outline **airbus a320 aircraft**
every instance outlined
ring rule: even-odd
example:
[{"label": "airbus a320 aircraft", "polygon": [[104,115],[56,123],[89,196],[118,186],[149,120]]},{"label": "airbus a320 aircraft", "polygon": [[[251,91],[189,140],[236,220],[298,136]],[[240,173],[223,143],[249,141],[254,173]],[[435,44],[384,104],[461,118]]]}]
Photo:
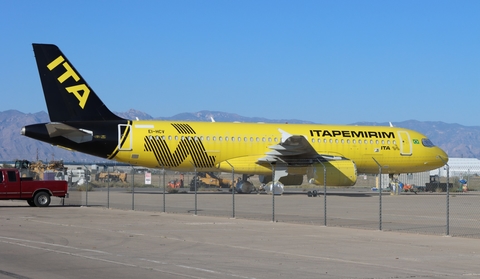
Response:
[{"label": "airbus a320 aircraft", "polygon": [[381,166],[382,173],[395,174],[427,171],[443,166],[448,160],[446,153],[434,144],[425,136],[415,131],[396,127],[298,124],[239,123],[129,120],[118,117],[109,110],[57,46],[49,44],[32,44],[51,122],[31,125],[23,127],[21,133],[28,137],[65,148],[116,161],[153,168],[160,168],[182,171],[200,171],[204,172],[219,171],[243,174],[243,181],[246,186],[248,175],[257,174],[276,179],[297,180],[306,175],[310,182],[319,185],[338,186],[351,186],[356,183],[357,173],[378,174]]}]

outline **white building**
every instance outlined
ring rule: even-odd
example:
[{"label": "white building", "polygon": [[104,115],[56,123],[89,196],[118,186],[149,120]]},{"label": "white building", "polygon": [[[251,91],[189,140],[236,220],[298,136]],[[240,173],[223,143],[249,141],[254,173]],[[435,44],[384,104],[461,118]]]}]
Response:
[{"label": "white building", "polygon": [[[480,175],[480,160],[475,158],[449,158],[448,164],[449,174],[450,177],[455,176],[467,176]],[[447,177],[447,165],[443,166],[443,167],[430,171],[430,175],[437,175],[441,177]]]}]

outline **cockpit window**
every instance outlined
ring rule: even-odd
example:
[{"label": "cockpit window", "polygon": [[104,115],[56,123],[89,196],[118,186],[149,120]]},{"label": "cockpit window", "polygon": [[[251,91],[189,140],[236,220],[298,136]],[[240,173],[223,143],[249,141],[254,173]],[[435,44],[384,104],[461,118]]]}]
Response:
[{"label": "cockpit window", "polygon": [[435,145],[427,138],[423,138],[422,141],[423,146],[428,147],[434,147]]}]

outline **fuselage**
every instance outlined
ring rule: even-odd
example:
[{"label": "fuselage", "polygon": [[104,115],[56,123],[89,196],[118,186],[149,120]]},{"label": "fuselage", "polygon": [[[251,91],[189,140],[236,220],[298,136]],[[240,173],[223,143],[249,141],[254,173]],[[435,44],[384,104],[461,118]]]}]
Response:
[{"label": "fuselage", "polygon": [[215,171],[230,171],[233,167],[237,173],[248,173],[267,174],[272,171],[268,166],[257,164],[257,160],[270,151],[272,146],[281,143],[281,129],[293,135],[300,135],[305,137],[318,154],[345,157],[355,162],[359,173],[378,173],[381,166],[383,173],[410,173],[434,169],[444,165],[448,158],[443,150],[435,146],[423,135],[415,131],[396,127],[366,126],[353,126],[298,124],[233,123],[140,121],[132,121],[130,134],[123,135],[123,143],[113,154],[112,159],[137,165],[178,170],[190,170],[194,168]]}]

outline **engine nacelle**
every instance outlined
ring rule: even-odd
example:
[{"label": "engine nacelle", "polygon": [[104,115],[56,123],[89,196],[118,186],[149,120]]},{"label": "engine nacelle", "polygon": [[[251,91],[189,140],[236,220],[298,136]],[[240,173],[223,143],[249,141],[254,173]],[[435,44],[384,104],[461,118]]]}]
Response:
[{"label": "engine nacelle", "polygon": [[[344,159],[345,160],[331,160],[323,162],[325,166],[326,170],[326,186],[351,186],[355,185],[357,178],[357,171],[355,163],[353,161]],[[308,181],[313,184],[320,185],[324,185],[324,167],[321,163],[316,163],[308,168],[307,175]]]},{"label": "engine nacelle", "polygon": [[254,185],[250,182],[248,181],[244,181],[242,180],[235,184],[235,189],[237,193],[247,193],[245,194],[251,193],[255,189]]},{"label": "engine nacelle", "polygon": [[267,183],[263,188],[264,189],[266,193],[270,194],[279,195],[283,194],[284,190],[284,185],[280,182],[275,182],[275,184],[274,185],[271,181]]}]

